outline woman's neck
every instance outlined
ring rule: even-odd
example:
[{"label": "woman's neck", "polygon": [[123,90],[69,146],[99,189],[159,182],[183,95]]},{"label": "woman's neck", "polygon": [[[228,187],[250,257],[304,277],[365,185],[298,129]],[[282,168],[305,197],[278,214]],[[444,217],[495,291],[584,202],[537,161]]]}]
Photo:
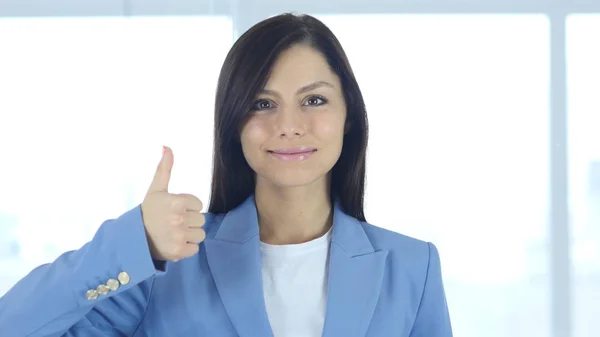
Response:
[{"label": "woman's neck", "polygon": [[333,209],[329,189],[329,185],[326,179],[320,179],[312,184],[305,186],[281,188],[258,178],[255,193],[255,200],[257,208],[261,242],[278,245],[304,243],[324,235],[331,228],[333,216]]}]

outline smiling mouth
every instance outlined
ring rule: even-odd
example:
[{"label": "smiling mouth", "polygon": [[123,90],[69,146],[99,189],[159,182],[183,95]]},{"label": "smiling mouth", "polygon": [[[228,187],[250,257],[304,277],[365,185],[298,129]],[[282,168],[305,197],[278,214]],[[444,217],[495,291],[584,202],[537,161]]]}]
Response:
[{"label": "smiling mouth", "polygon": [[267,151],[276,158],[283,161],[302,161],[306,160],[312,156],[317,150],[314,148],[307,148],[304,147],[300,148],[296,148],[282,149]]}]

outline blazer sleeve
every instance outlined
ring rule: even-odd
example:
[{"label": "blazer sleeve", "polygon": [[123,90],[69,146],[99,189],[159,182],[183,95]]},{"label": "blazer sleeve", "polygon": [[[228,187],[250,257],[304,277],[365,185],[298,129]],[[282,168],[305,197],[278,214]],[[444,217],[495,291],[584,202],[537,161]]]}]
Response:
[{"label": "blazer sleeve", "polygon": [[[150,255],[141,213],[141,206],[139,205],[118,218],[103,222],[92,240],[77,250],[64,253],[51,263],[42,265],[34,269],[9,290],[0,300],[0,336],[106,336],[133,336],[145,313],[151,292],[154,276],[164,273],[156,269]],[[106,285],[109,280],[113,289],[118,285],[116,290],[109,290],[106,294],[95,297],[93,291],[101,285]]]},{"label": "blazer sleeve", "polygon": [[439,252],[434,244],[428,242],[429,250],[429,259],[424,288],[414,324],[409,337],[453,337],[452,330],[441,273],[441,266]]}]

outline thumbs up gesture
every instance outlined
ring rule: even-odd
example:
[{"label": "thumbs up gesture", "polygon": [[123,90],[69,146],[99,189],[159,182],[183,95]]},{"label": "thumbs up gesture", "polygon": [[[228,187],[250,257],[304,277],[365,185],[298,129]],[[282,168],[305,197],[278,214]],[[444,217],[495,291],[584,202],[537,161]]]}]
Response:
[{"label": "thumbs up gesture", "polygon": [[195,255],[199,249],[199,243],[205,239],[205,233],[202,227],[206,221],[201,211],[203,206],[201,201],[195,196],[188,194],[169,194],[168,189],[174,158],[172,150],[167,147],[163,147],[163,155],[159,164],[152,182],[141,206],[143,220],[152,258],[158,261],[177,261]]}]

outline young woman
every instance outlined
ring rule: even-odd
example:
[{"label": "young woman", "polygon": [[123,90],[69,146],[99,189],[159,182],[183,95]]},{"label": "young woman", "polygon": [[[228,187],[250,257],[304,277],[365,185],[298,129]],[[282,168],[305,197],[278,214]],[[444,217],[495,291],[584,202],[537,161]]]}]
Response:
[{"label": "young woman", "polygon": [[0,299],[0,336],[271,336],[342,337],[363,336],[452,337],[450,320],[444,294],[439,255],[434,245],[367,224],[363,211],[367,117],[362,95],[342,47],[329,29],[314,17],[285,14],[260,22],[239,38],[230,51],[221,70],[216,97],[212,191],[208,213],[201,213],[203,203],[192,195],[168,193],[168,186],[175,155],[167,146],[143,203],[116,219],[104,222],[89,243],[33,270]]}]

